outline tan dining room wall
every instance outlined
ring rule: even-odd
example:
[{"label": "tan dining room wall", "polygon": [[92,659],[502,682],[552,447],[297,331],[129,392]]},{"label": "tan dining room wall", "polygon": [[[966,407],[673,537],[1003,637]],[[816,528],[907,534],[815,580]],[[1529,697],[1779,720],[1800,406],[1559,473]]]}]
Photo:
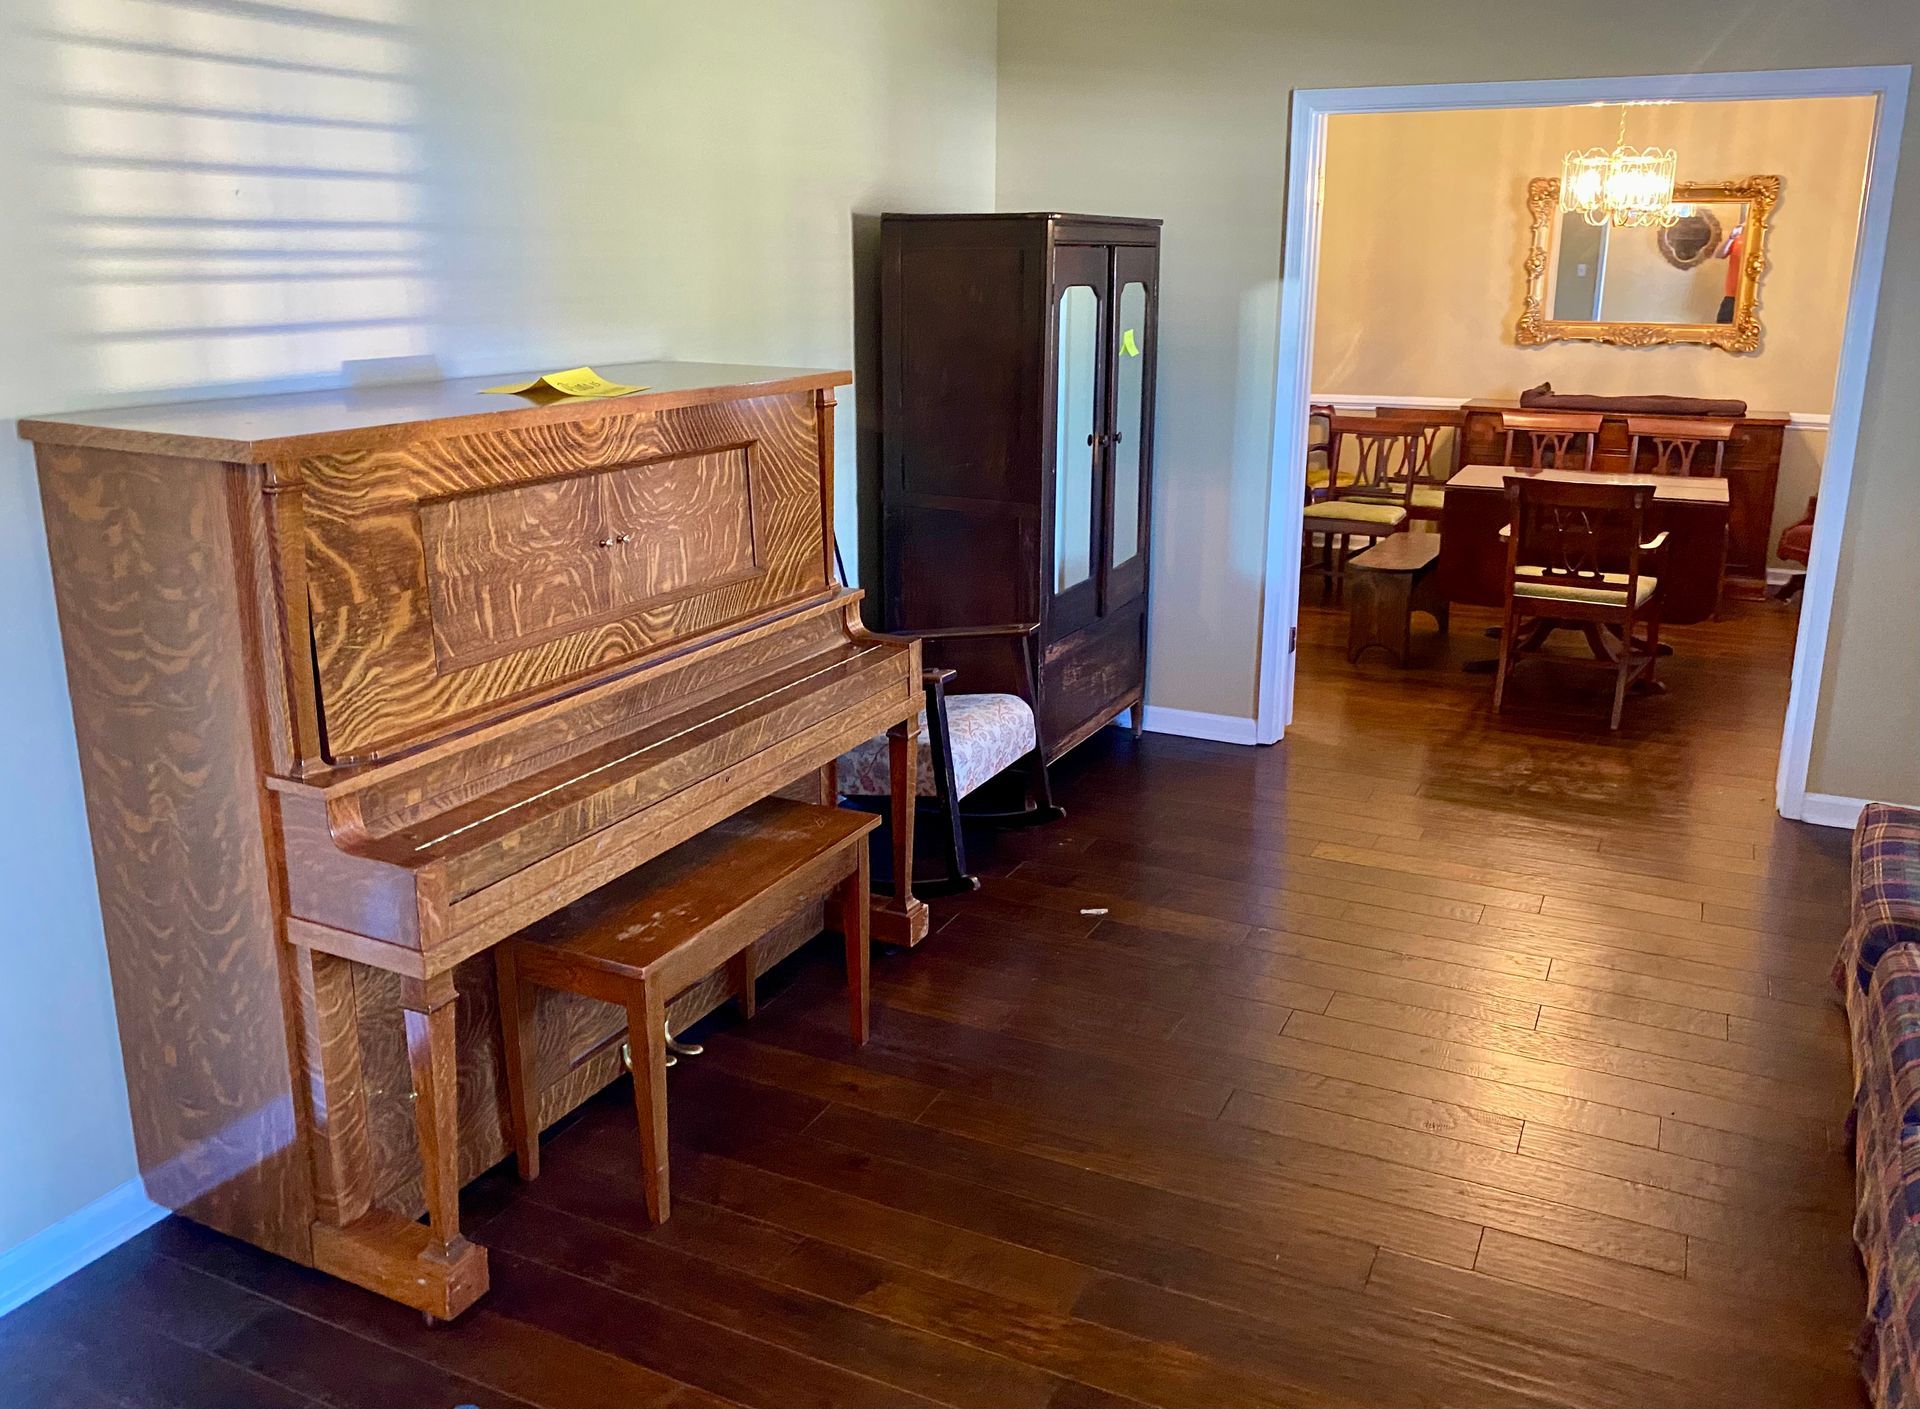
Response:
[{"label": "tan dining room wall", "polygon": [[1557,175],[1565,151],[1614,143],[1620,110],[1574,107],[1341,115],[1329,123],[1314,350],[1315,395],[1388,402],[1401,398],[1508,397],[1548,379],[1560,390],[1600,394],[1665,393],[1742,399],[1754,410],[1790,414],[1770,542],[1800,517],[1819,480],[1874,114],[1870,98],[1639,105],[1628,111],[1628,142],[1676,149],[1681,180],[1722,181],[1768,172],[1784,179],[1768,238],[1768,268],[1761,283],[1762,347],[1750,355],[1697,346],[1631,348],[1576,341],[1522,348],[1513,338],[1524,292],[1523,262],[1532,234],[1525,189],[1532,176]]},{"label": "tan dining room wall", "polygon": [[[1000,0],[996,193],[1002,208],[1067,208],[1164,217],[1150,699],[1156,705],[1244,718],[1254,714],[1269,477],[1289,97],[1292,89],[1905,63],[1920,53],[1920,7],[1907,0],[1858,0],[1840,7],[1781,0],[1688,6],[1632,0],[1602,6],[1550,7],[1533,0],[1481,0],[1470,6],[1390,0]],[[1920,104],[1906,118],[1907,179],[1899,183],[1814,741],[1811,786],[1818,792],[1920,803],[1920,742],[1911,702],[1920,696],[1920,637],[1912,613],[1920,594],[1920,475],[1914,472],[1920,405],[1911,388],[1920,356],[1920,273]],[[1456,218],[1485,225],[1485,212],[1461,211]]]}]

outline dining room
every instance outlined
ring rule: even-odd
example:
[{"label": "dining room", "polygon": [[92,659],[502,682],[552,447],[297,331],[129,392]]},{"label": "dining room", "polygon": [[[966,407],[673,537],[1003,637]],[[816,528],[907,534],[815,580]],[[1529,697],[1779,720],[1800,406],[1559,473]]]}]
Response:
[{"label": "dining room", "polygon": [[1871,99],[1800,98],[1343,113],[1328,119],[1313,311],[1298,669],[1301,697],[1373,698],[1389,709],[1445,707],[1460,728],[1659,739],[1763,719],[1762,739],[1782,718],[1847,312],[1874,115]]}]

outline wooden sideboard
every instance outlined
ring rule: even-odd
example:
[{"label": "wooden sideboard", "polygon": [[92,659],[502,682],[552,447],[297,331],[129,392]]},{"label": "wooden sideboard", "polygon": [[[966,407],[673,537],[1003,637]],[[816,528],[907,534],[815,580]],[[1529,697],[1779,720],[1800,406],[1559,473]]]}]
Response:
[{"label": "wooden sideboard", "polygon": [[[144,408],[21,421],[37,459],[139,1164],[150,1198],[207,1225],[445,1318],[487,1290],[486,1252],[459,1233],[459,1186],[507,1153],[491,946],[775,791],[800,787],[829,802],[832,760],[881,731],[892,735],[897,873],[909,877],[921,675],[918,644],[869,636],[831,568],[833,396],[843,372],[659,363],[602,369],[646,391],[613,400],[548,402],[480,394],[485,379]],[[568,994],[543,993],[529,1014],[537,1123],[548,1124],[620,1074],[624,1012]],[[927,932],[926,911],[905,887],[874,914],[875,936],[910,945]],[[683,1025],[729,996],[724,973],[682,993],[669,1011]],[[818,908],[762,941],[762,968],[817,931]]]},{"label": "wooden sideboard", "polygon": [[[1733,420],[1734,434],[1727,446],[1724,467],[1730,501],[1726,570],[1726,589],[1735,596],[1763,597],[1784,431],[1790,418],[1779,414],[1752,413]],[[1489,399],[1466,402],[1457,465],[1501,463],[1505,449],[1500,413],[1520,409],[1518,401]],[[1595,469],[1613,473],[1628,473],[1629,440],[1625,414],[1607,413],[1602,418]]]}]

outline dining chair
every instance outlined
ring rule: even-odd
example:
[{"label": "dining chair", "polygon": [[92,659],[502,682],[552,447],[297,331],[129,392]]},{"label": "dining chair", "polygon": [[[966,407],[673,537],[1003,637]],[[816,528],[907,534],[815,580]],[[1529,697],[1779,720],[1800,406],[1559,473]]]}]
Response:
[{"label": "dining chair", "polygon": [[[1325,492],[1333,477],[1333,465],[1330,457],[1331,445],[1330,422],[1335,413],[1334,407],[1326,404],[1310,404],[1308,410],[1308,441],[1305,454],[1306,466],[1306,502],[1310,503],[1325,496]],[[1321,463],[1315,465],[1316,455]]]},{"label": "dining chair", "polygon": [[1465,415],[1464,410],[1382,405],[1375,409],[1374,418],[1417,430],[1420,437],[1418,459],[1414,469],[1414,489],[1409,502],[1410,516],[1416,521],[1438,522],[1442,515],[1444,483],[1457,463],[1448,468],[1438,452],[1443,433],[1451,429],[1454,458],[1456,462]]},{"label": "dining chair", "polygon": [[[1684,418],[1629,416],[1625,421],[1630,441],[1628,469],[1632,473],[1688,476],[1707,473],[1716,478],[1725,478],[1725,453],[1735,429],[1734,421]],[[1703,449],[1712,445],[1711,468],[1704,468]],[[1643,464],[1642,441],[1648,442],[1649,458]]]},{"label": "dining chair", "polygon": [[[1334,413],[1328,417],[1329,442],[1328,456],[1333,475],[1322,498],[1303,509],[1305,542],[1310,546],[1314,534],[1322,536],[1323,552],[1320,574],[1329,591],[1341,583],[1354,537],[1376,540],[1404,530],[1410,518],[1415,466],[1419,463],[1419,432],[1393,422],[1383,422],[1372,416]],[[1350,448],[1352,477],[1346,476]]]},{"label": "dining chair", "polygon": [[1582,630],[1595,659],[1615,671],[1610,729],[1619,729],[1627,689],[1637,682],[1654,691],[1661,688],[1654,675],[1660,648],[1659,578],[1667,532],[1645,537],[1654,486],[1536,479],[1510,474],[1506,479],[1510,519],[1502,534],[1508,544],[1504,623],[1493,697],[1494,712],[1502,710],[1508,677],[1520,656],[1539,651],[1554,631],[1564,627]]},{"label": "dining chair", "polygon": [[[1539,469],[1546,468],[1594,470],[1597,441],[1603,418],[1599,413],[1507,411],[1500,414],[1505,443],[1502,465]],[[1524,461],[1515,459],[1517,437],[1527,436],[1528,455]],[[1578,463],[1573,463],[1576,447],[1580,450]]]},{"label": "dining chair", "polygon": [[1817,496],[1810,496],[1805,512],[1802,518],[1782,530],[1774,552],[1783,562],[1799,564],[1801,571],[1793,575],[1781,588],[1776,598],[1783,602],[1791,600],[1804,589],[1810,556],[1811,542],[1817,508]]}]

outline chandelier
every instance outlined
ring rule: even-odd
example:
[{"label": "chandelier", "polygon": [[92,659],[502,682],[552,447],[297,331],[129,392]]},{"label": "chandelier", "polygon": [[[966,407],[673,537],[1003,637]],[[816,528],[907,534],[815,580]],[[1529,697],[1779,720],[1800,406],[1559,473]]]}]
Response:
[{"label": "chandelier", "polygon": [[1678,216],[1673,206],[1677,159],[1674,149],[1633,149],[1625,146],[1626,108],[1622,107],[1617,145],[1610,151],[1599,148],[1569,152],[1564,159],[1560,193],[1562,210],[1579,212],[1591,225],[1622,227],[1670,227]]}]

